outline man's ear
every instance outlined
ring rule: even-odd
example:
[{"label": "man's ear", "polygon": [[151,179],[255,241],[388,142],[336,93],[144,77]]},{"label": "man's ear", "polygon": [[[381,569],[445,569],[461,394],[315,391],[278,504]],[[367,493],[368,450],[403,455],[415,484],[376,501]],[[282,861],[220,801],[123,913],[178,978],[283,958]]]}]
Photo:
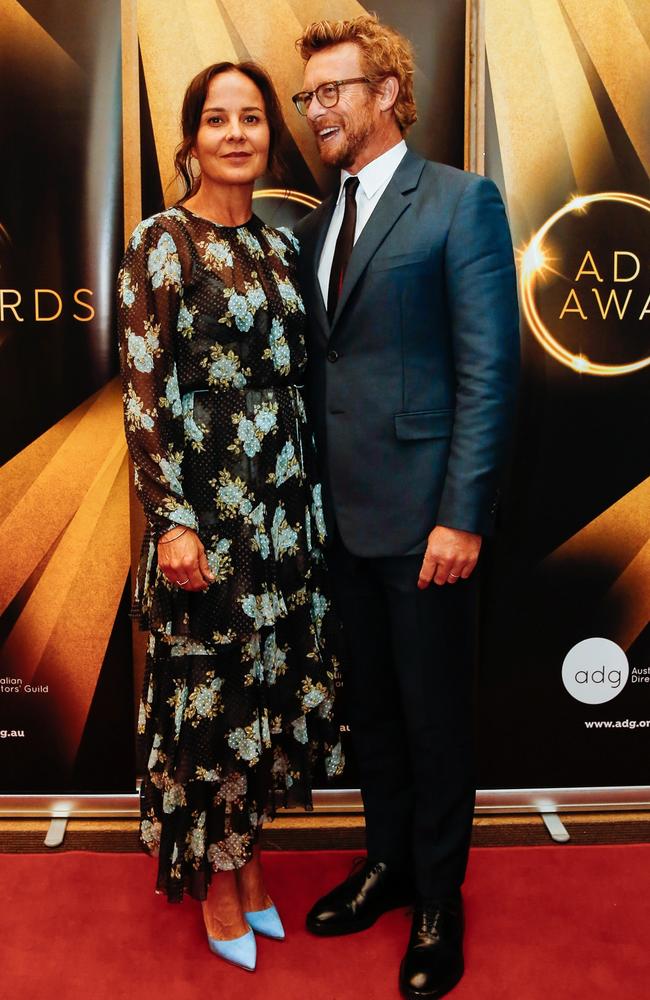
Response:
[{"label": "man's ear", "polygon": [[390,110],[394,105],[397,99],[399,92],[399,84],[396,76],[388,76],[382,81],[379,93],[379,106],[382,111]]}]

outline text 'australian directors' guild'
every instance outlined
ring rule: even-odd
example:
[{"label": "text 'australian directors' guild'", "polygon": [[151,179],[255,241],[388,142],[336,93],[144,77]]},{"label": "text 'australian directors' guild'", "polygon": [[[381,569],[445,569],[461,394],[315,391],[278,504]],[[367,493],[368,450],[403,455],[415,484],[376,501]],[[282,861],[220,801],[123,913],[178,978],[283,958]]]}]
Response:
[{"label": "text 'australian directors' guild'", "polygon": [[40,694],[49,692],[49,685],[39,685],[23,684],[22,678],[5,677],[0,679],[0,693],[31,693]]}]

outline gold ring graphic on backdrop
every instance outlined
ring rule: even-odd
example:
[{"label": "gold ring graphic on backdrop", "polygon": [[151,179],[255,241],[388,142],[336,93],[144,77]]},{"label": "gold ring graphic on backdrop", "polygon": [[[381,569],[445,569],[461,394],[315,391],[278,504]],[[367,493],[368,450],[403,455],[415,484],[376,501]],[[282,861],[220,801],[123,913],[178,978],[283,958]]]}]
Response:
[{"label": "gold ring graphic on backdrop", "polygon": [[298,203],[310,209],[313,209],[319,206],[321,202],[318,198],[293,189],[275,188],[257,190],[253,192],[253,199],[266,198],[285,198]]},{"label": "gold ring graphic on backdrop", "polygon": [[547,352],[559,362],[578,373],[601,376],[614,376],[632,373],[650,365],[650,356],[625,364],[605,364],[592,361],[583,354],[574,354],[555,339],[542,320],[538,312],[534,295],[537,277],[549,266],[550,260],[545,251],[544,240],[553,226],[563,217],[573,212],[585,212],[588,205],[597,202],[620,202],[650,212],[650,200],[637,195],[620,192],[605,192],[575,197],[553,214],[535,234],[520,256],[520,291],[526,319],[534,335]]}]

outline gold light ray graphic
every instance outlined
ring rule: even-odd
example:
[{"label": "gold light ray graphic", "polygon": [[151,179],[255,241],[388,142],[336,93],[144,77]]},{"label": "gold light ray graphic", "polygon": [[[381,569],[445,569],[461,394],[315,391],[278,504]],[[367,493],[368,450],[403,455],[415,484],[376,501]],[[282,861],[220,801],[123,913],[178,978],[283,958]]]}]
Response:
[{"label": "gold light ray graphic", "polygon": [[555,570],[565,563],[579,562],[591,556],[611,566],[613,575],[612,581],[621,574],[638,553],[648,539],[650,520],[650,477],[648,477],[554,550],[541,564],[546,568]]},{"label": "gold light ray graphic", "polygon": [[321,0],[288,0],[298,20],[304,27],[313,22],[326,18],[334,20],[352,19],[363,14],[367,13],[368,9],[373,9],[371,3],[365,6],[356,0],[329,0],[325,3]]},{"label": "gold light ray graphic", "polygon": [[45,467],[51,460],[92,404],[96,394],[85,400],[72,411],[51,427],[27,447],[6,463],[0,470],[0,524],[31,486]]},{"label": "gold light ray graphic", "polygon": [[644,37],[650,48],[650,4],[645,0],[626,0],[626,4],[640,31]]},{"label": "gold light ray graphic", "polygon": [[[51,556],[36,586],[9,635],[0,653],[3,675],[20,675],[25,683],[30,683],[36,671],[75,579],[82,570],[89,555],[91,540],[109,497],[114,489],[116,478],[125,456],[125,443],[118,438],[113,445]],[[119,546],[120,535],[128,536],[128,519],[127,515],[117,540]],[[88,598],[96,590],[97,581],[88,580]],[[76,616],[85,615],[85,602],[76,610]],[[128,561],[123,569],[125,574],[128,567]]]},{"label": "gold light ray graphic", "polygon": [[[82,84],[83,76],[81,68],[47,31],[29,13],[22,5],[14,0],[2,0],[2,26],[0,32],[0,58],[5,66],[19,60],[22,65],[32,65],[42,78],[44,70],[53,73],[57,80],[66,81],[72,89]],[[20,44],[16,44],[16,39],[20,39]]]},{"label": "gold light ray graphic", "polygon": [[[166,203],[175,202],[180,195],[172,183],[174,176],[174,152],[180,140],[179,120],[183,96],[188,84],[195,74],[210,63],[222,61],[237,61],[237,54],[215,0],[179,0],[172,4],[161,4],[155,0],[138,0],[137,6],[139,39],[155,142],[159,171]],[[133,156],[139,156],[139,147],[133,150]]]},{"label": "gold light ray graphic", "polygon": [[122,79],[122,122],[123,138],[122,143],[124,219],[124,236],[125,246],[133,231],[142,218],[142,193],[140,147],[141,141],[139,59],[136,3],[131,0],[121,0],[121,57]]},{"label": "gold light ray graphic", "polygon": [[[37,441],[22,453],[24,461],[31,461],[35,474],[33,481],[0,525],[0,549],[3,553],[3,571],[0,583],[0,612],[4,611],[73,517],[107,455],[117,441],[124,442],[120,381],[116,378],[106,385],[46,465],[42,468],[30,456],[39,454]],[[0,472],[0,489],[4,471]]]},{"label": "gold light ray graphic", "polygon": [[[129,570],[130,552],[128,529],[128,464],[125,447],[117,472],[88,540],[84,557],[67,591],[57,619],[34,678],[36,684],[50,684],[53,702],[62,721],[59,732],[69,763],[75,759],[96,688]],[[79,525],[74,530],[86,535],[88,527],[85,511],[80,510]],[[98,490],[109,482],[114,466],[105,470],[104,483],[98,483]]]},{"label": "gold light ray graphic", "polygon": [[[235,42],[231,37],[229,29],[220,7],[219,0],[184,0],[189,16],[188,24],[197,50],[200,65],[194,70],[194,74],[209,64],[227,59],[236,61],[238,57]],[[221,55],[221,48],[224,38],[224,32],[227,36],[228,55]],[[176,19],[176,31],[179,32],[180,24]]]},{"label": "gold light ray graphic", "polygon": [[569,202],[552,214],[535,234],[520,256],[519,282],[522,303],[527,322],[537,340],[554,359],[578,373],[599,376],[615,376],[627,374],[640,370],[650,365],[650,356],[627,364],[604,364],[592,361],[583,354],[574,354],[556,340],[540,317],[535,300],[535,288],[538,277],[548,269],[544,241],[549,232],[558,220],[571,213],[581,213],[587,210],[589,205],[599,202],[620,202],[650,212],[650,200],[637,195],[620,192],[603,192],[595,194],[574,196]]},{"label": "gold light ray graphic", "polygon": [[542,567],[552,572],[560,572],[563,565],[579,564],[583,560],[594,560],[611,567],[612,579],[594,617],[602,626],[603,632],[621,645],[623,649],[628,649],[646,626],[650,617],[650,542],[647,537],[650,523],[650,476],[560,546],[543,561]]},{"label": "gold light ray graphic", "polygon": [[69,764],[76,757],[130,568],[128,461],[124,436],[120,383],[117,377],[60,421],[0,470],[0,493],[6,485],[13,504],[0,527],[0,536],[4,549],[2,607],[14,597],[47,554],[47,562],[0,651],[0,674],[21,677],[25,684],[48,684],[55,713],[62,721],[59,732]]},{"label": "gold light ray graphic", "polygon": [[645,628],[650,620],[650,539],[618,578],[594,613],[594,619],[602,628],[602,634],[612,637],[624,649],[628,650]]},{"label": "gold light ray graphic", "polygon": [[613,180],[619,172],[590,87],[559,4],[548,0],[529,0],[539,45],[548,74],[548,79],[564,140],[578,189],[583,190],[596,190],[603,173]]},{"label": "gold light ray graphic", "polygon": [[[561,202],[567,190],[576,190],[577,184],[550,78],[550,70],[545,61],[545,53],[538,36],[537,23],[528,0],[487,0],[485,11],[485,41],[510,221],[515,245],[519,245],[549,213],[550,207]],[[554,7],[558,0],[548,0]],[[573,61],[578,61],[574,52]]]},{"label": "gold light ray graphic", "polygon": [[[564,7],[586,48],[620,120],[646,170],[650,175],[650,133],[647,102],[639,99],[639,95],[646,91],[650,77],[650,49],[624,0],[562,0]],[[612,40],[612,32],[615,32],[615,45]]]}]

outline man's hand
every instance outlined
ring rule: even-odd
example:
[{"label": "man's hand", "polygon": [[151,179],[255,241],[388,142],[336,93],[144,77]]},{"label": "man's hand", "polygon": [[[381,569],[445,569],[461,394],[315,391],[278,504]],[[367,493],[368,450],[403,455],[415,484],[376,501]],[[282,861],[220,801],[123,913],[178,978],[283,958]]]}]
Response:
[{"label": "man's hand", "polygon": [[482,536],[465,531],[438,525],[431,531],[418,580],[418,589],[425,589],[433,581],[439,585],[456,583],[459,578],[467,579],[473,571],[477,563],[482,541]]}]

